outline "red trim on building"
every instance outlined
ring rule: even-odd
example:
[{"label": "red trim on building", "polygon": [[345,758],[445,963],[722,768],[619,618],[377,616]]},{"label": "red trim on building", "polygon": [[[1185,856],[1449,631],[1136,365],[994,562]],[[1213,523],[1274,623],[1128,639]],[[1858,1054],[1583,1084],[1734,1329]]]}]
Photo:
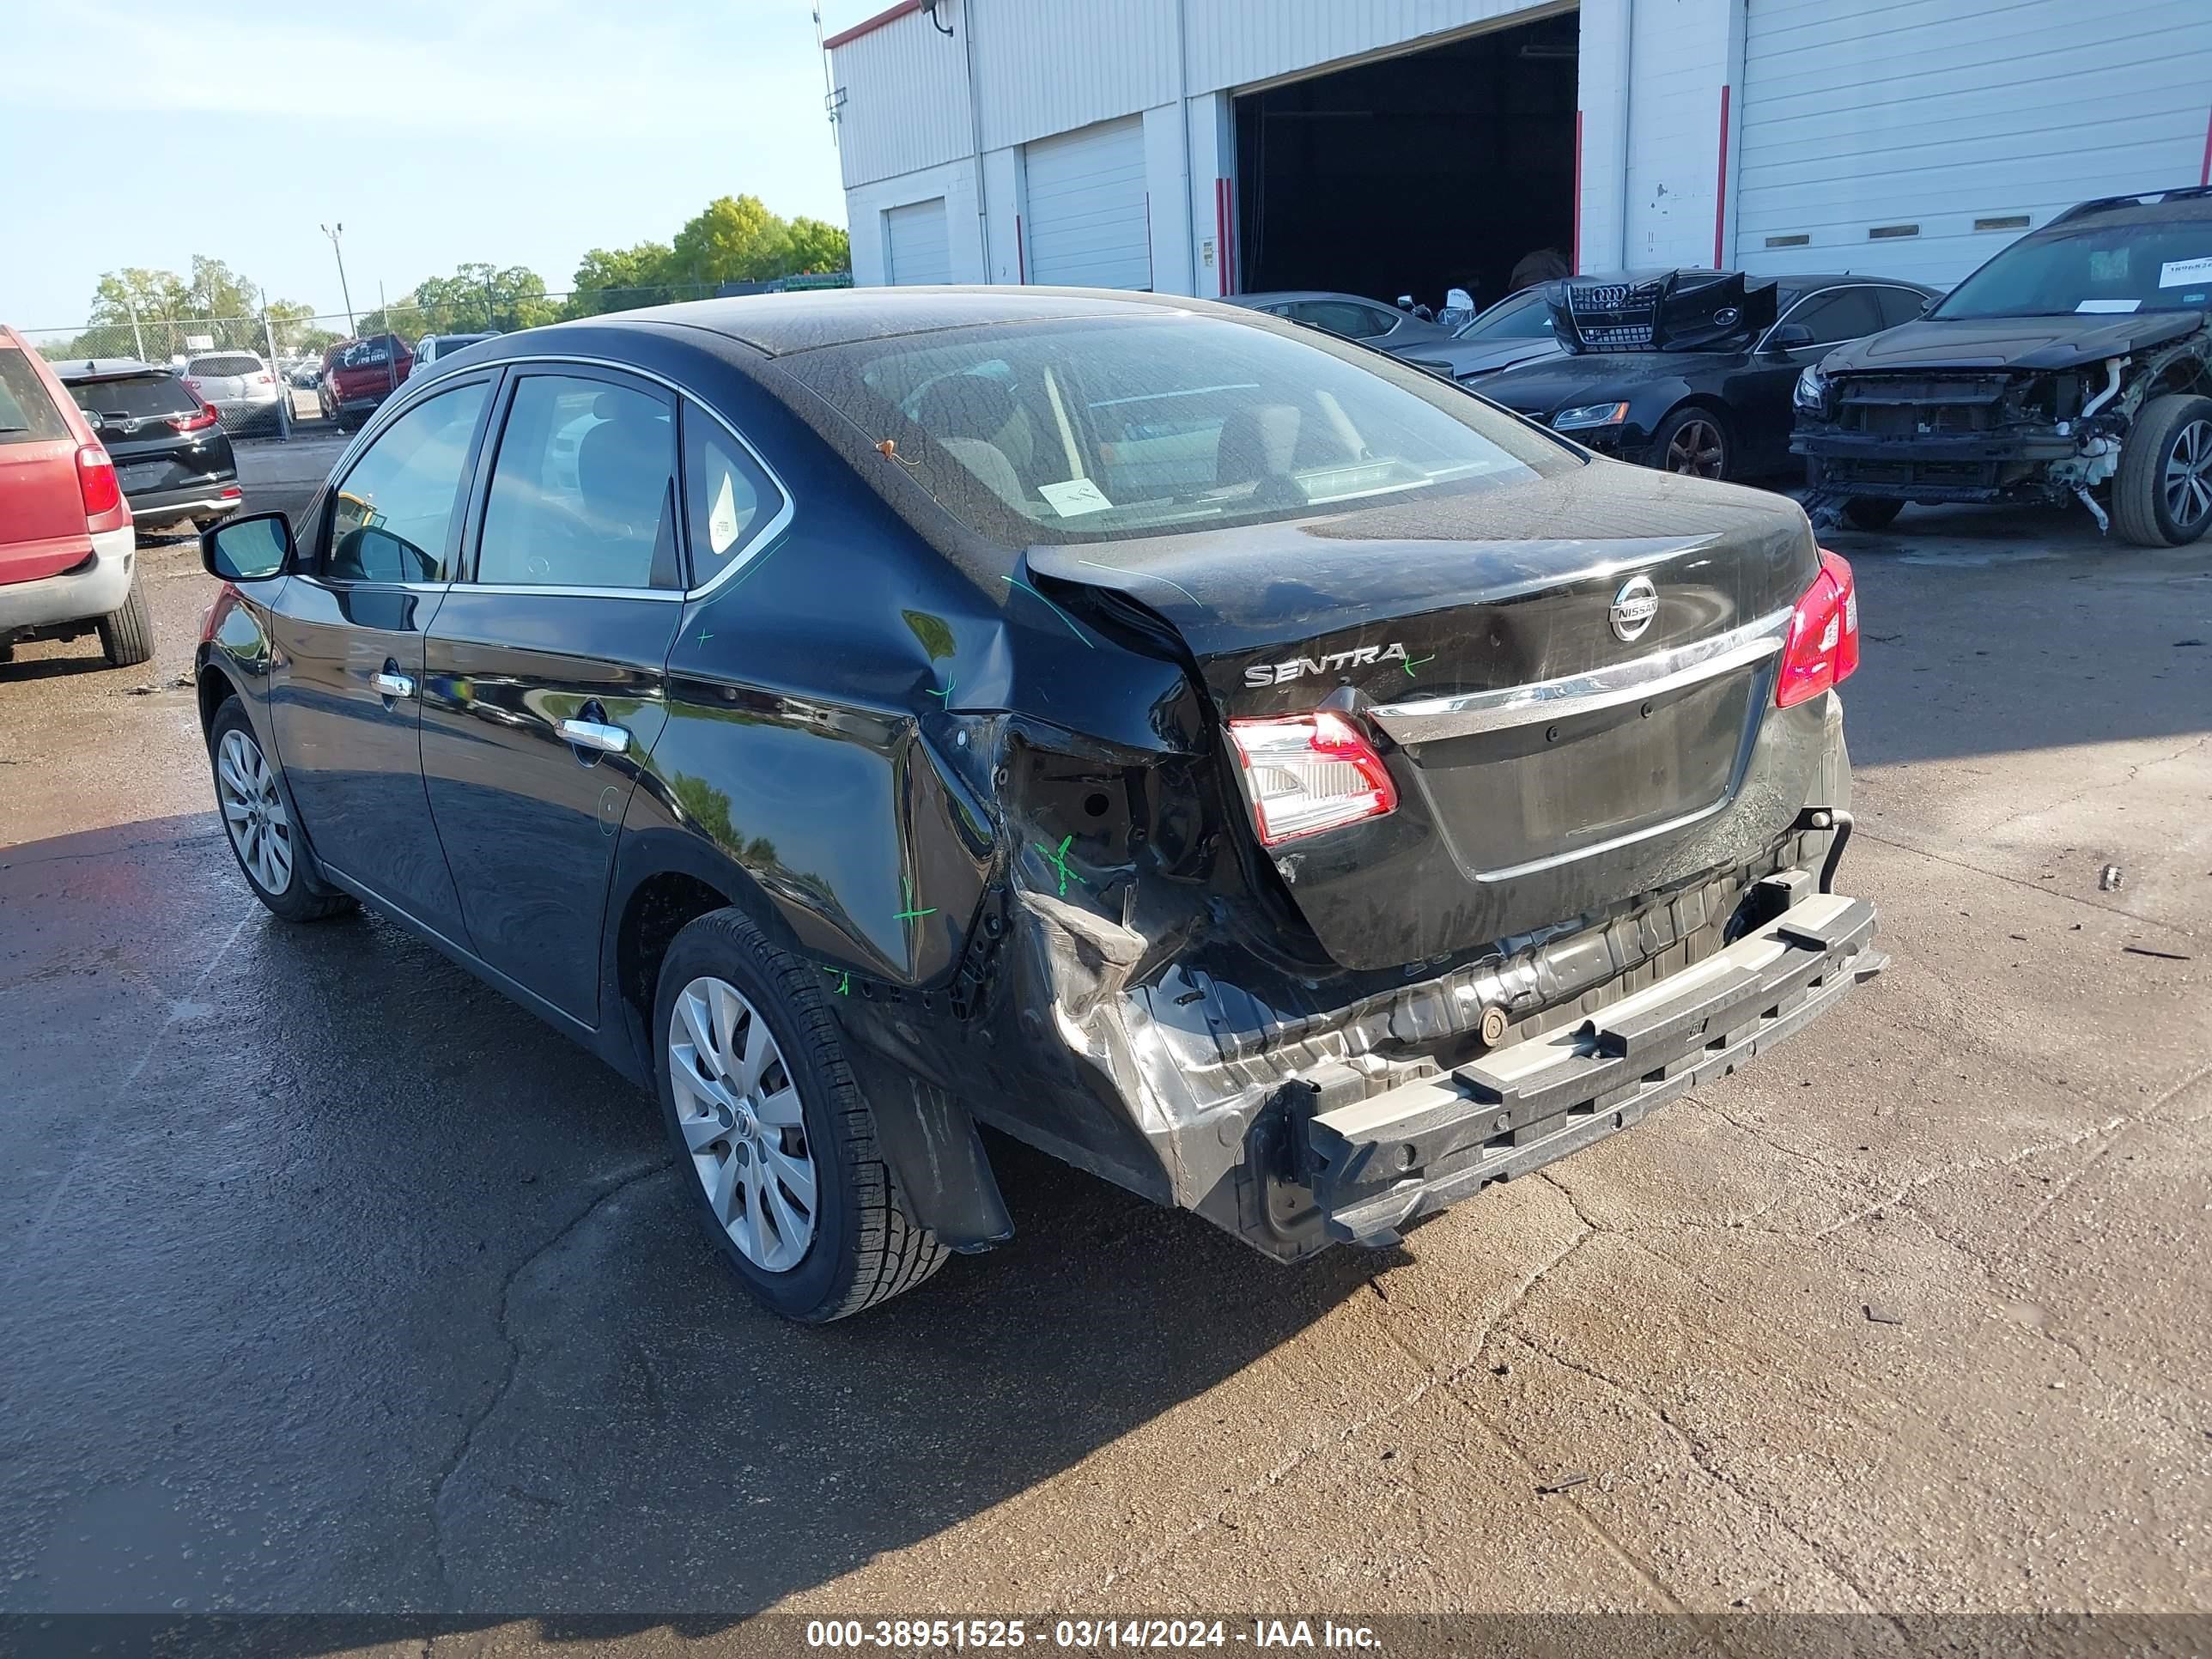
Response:
[{"label": "red trim on building", "polygon": [[1731,88],[1724,82],[1720,94],[1719,155],[1717,181],[1716,215],[1713,269],[1719,270],[1723,265],[1729,142],[1729,130]]},{"label": "red trim on building", "polygon": [[1575,118],[1573,195],[1573,218],[1571,238],[1571,272],[1578,276],[1581,273],[1581,242],[1583,144],[1583,112],[1577,108]]},{"label": "red trim on building", "polygon": [[2212,116],[2209,116],[2205,149],[2200,175],[2200,185],[2212,185]]},{"label": "red trim on building", "polygon": [[1018,273],[1018,283],[1026,285],[1025,258],[1025,250],[1022,216],[1018,213],[1014,218],[1017,247]]},{"label": "red trim on building", "polygon": [[1230,291],[1230,180],[1214,179],[1214,278],[1224,297]]},{"label": "red trim on building", "polygon": [[835,49],[875,31],[902,17],[922,9],[921,0],[900,0],[897,3],[851,27],[827,38],[823,43],[825,49]]}]

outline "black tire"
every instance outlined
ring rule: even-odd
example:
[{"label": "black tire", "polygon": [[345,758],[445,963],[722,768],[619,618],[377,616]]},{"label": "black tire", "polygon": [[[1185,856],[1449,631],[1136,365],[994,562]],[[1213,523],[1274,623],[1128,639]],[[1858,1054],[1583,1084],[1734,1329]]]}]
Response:
[{"label": "black tire", "polygon": [[[299,816],[279,763],[263,754],[260,740],[236,696],[226,698],[209,726],[208,744],[218,810],[225,818],[226,837],[240,872],[262,904],[282,921],[300,923],[317,921],[350,913],[358,908],[356,900],[325,882],[303,835],[299,830]],[[265,881],[252,866],[227,809],[222,767],[225,738],[236,732],[270,769],[289,832],[290,876],[280,887]]]},{"label": "black tire", "polygon": [[2150,399],[2139,412],[2124,444],[2112,488],[2112,514],[2123,539],[2144,546],[2178,546],[2195,542],[2212,526],[2212,398],[2187,394],[2166,394]]},{"label": "black tire", "polygon": [[1715,410],[1699,404],[1688,404],[1673,410],[1659,426],[1652,442],[1650,464],[1656,469],[1724,481],[1733,477],[1735,459],[1732,438],[1723,418]]},{"label": "black tire", "polygon": [[[821,970],[775,948],[742,912],[726,908],[696,919],[678,934],[660,967],[652,1029],[656,1084],[681,1177],[724,1259],[759,1301],[782,1317],[818,1324],[849,1316],[915,1287],[939,1270],[951,1252],[909,1218],[875,1139],[873,1118],[846,1057],[844,1039],[825,1003]],[[679,998],[689,986],[708,976],[734,988],[764,1021],[799,1097],[805,1155],[811,1159],[816,1202],[804,1254],[789,1267],[772,1273],[747,1257],[717,1212],[685,1133],[673,1079],[672,1036]],[[739,1157],[734,1142],[718,1153],[709,1146],[700,1158]]]},{"label": "black tire", "polygon": [[97,621],[97,630],[101,649],[108,665],[115,667],[137,665],[150,659],[154,654],[153,628],[149,606],[136,570],[123,606]]},{"label": "black tire", "polygon": [[1893,499],[1859,497],[1848,500],[1842,509],[1843,520],[1853,529],[1869,532],[1879,532],[1888,528],[1899,515],[1905,502]]}]

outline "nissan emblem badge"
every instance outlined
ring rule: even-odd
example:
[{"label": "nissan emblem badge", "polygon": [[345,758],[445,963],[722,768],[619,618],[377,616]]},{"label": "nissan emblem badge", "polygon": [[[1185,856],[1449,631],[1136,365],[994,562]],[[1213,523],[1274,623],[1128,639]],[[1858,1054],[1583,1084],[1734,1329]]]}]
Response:
[{"label": "nissan emblem badge", "polygon": [[1638,574],[1629,579],[1618,591],[1610,606],[1609,617],[1613,630],[1622,641],[1634,641],[1647,630],[1656,613],[1658,604],[1655,586],[1648,576]]}]

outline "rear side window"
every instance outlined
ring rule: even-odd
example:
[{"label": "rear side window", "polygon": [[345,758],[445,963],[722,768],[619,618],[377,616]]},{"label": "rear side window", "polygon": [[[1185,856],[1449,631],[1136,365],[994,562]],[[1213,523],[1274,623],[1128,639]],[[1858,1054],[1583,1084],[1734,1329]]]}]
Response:
[{"label": "rear side window", "polygon": [[441,393],[410,410],[379,436],[337,485],[325,576],[337,580],[392,582],[441,582],[451,575],[447,550],[471,440],[489,387],[479,381]]},{"label": "rear side window", "polygon": [[0,444],[28,442],[70,436],[69,428],[34,368],[18,349],[0,346]]},{"label": "rear side window", "polygon": [[684,472],[694,586],[704,586],[740,562],[782,510],[785,497],[751,456],[718,422],[695,405],[686,404],[683,416],[685,443]]},{"label": "rear side window", "polygon": [[72,384],[68,387],[81,409],[100,416],[103,422],[118,424],[129,419],[160,419],[197,411],[195,398],[173,374],[158,372]]},{"label": "rear side window", "polygon": [[485,512],[475,580],[484,584],[619,589],[681,588],[673,506],[676,441],[672,407],[660,397],[601,380],[544,374],[522,379],[515,392],[500,442]]}]

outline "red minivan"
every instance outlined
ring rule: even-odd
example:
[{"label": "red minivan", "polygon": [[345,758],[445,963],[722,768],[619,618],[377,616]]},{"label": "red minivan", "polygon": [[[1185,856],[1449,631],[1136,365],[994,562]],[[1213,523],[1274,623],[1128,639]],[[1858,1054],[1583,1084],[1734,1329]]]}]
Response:
[{"label": "red minivan", "polygon": [[64,638],[96,630],[106,660],[116,667],[145,662],[154,654],[150,613],[137,571],[134,528],[112,462],[90,423],[46,362],[8,327],[0,324],[0,662],[10,656],[16,637],[31,631]]}]

